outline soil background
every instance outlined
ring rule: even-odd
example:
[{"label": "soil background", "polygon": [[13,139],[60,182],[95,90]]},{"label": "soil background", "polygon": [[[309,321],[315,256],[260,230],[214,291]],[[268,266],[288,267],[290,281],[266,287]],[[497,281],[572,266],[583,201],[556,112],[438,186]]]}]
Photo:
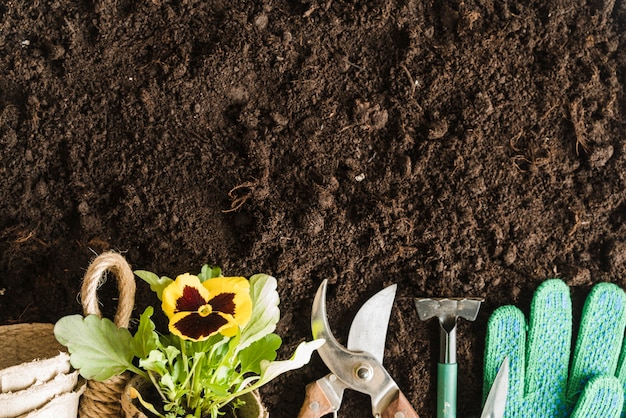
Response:
[{"label": "soil background", "polygon": [[[548,277],[562,277],[571,287],[575,301],[582,300],[594,283],[607,280],[626,286],[626,3],[622,0],[309,1],[89,0],[1,0],[0,11],[0,324],[53,321],[82,309],[77,298],[83,273],[95,255],[111,248],[124,254],[133,267],[172,277],[188,271],[196,274],[204,262],[221,266],[227,275],[271,274],[278,278],[282,316],[277,332],[285,339],[279,357],[289,356],[298,343],[311,338],[309,322],[312,299],[322,279],[329,279],[328,307],[332,331],[344,344],[352,318],[364,300],[393,282],[399,285],[387,335],[385,365],[422,418],[435,416],[438,329],[435,321],[419,322],[412,297],[486,297],[476,322],[459,321],[459,416],[479,417],[485,328],[490,314],[497,306],[514,303],[527,312],[534,289]],[[261,391],[272,418],[296,417],[307,384],[328,372],[317,354],[306,368],[284,375]],[[370,416],[368,397],[348,391],[340,416]],[[107,283],[100,296],[106,312],[115,310],[115,284]],[[146,285],[139,284],[136,315],[155,300]]]}]

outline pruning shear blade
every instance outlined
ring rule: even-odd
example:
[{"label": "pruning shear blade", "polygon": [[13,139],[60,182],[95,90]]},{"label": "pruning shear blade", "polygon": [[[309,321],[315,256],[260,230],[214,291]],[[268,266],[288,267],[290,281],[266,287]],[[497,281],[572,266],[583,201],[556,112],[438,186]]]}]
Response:
[{"label": "pruning shear blade", "polygon": [[347,348],[353,351],[364,351],[370,353],[376,358],[378,362],[383,363],[384,351],[388,324],[397,288],[396,283],[380,291],[364,303],[357,313],[354,318],[348,335]]},{"label": "pruning shear blade", "polygon": [[506,403],[508,392],[509,358],[505,357],[495,378],[486,400],[484,408],[480,418],[503,418],[504,416]]}]

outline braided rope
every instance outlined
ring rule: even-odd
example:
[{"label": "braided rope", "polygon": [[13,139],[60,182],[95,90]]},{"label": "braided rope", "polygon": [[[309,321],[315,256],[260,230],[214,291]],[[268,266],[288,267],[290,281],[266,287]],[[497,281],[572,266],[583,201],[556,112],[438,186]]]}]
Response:
[{"label": "braided rope", "polygon": [[[119,301],[114,321],[117,326],[127,328],[129,324],[134,304],[136,284],[132,270],[124,257],[117,253],[109,252],[100,255],[93,260],[84,277],[81,293],[84,315],[96,314],[94,315],[102,316],[98,305],[97,292],[107,271],[111,272],[116,276],[119,294]],[[102,382],[88,381],[79,406],[79,418],[117,418],[121,416],[121,396],[130,377],[130,373],[124,373]]]},{"label": "braided rope", "polygon": [[100,255],[90,264],[84,278],[81,293],[81,298],[85,315],[93,314],[101,316],[97,296],[97,291],[102,283],[104,276],[108,270],[115,275],[117,279],[119,295],[118,307],[114,321],[117,326],[127,328],[129,324],[134,304],[134,298],[136,286],[133,273],[125,258],[119,254],[114,252],[108,252]]}]

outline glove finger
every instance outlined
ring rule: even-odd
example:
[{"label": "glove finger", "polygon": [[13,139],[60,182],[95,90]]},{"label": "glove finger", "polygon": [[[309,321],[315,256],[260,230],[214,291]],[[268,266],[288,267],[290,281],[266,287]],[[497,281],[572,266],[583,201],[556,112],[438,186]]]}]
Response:
[{"label": "glove finger", "polygon": [[536,291],[531,306],[529,330],[527,344],[526,373],[525,380],[525,394],[539,392],[546,395],[542,402],[547,405],[553,403],[553,399],[564,399],[567,381],[572,329],[572,314],[571,301],[567,285],[559,279],[551,279],[542,283]]},{"label": "glove finger", "polygon": [[616,377],[606,375],[602,376],[597,376],[589,380],[570,418],[619,418],[622,411],[624,400],[624,394],[621,383]]},{"label": "glove finger", "polygon": [[567,397],[568,402],[574,403],[589,379],[595,376],[606,375],[615,376],[626,326],[626,295],[622,289],[613,283],[601,283],[594,286],[586,300],[581,319],[580,329],[577,338],[568,386]]},{"label": "glove finger", "polygon": [[516,411],[521,405],[524,389],[525,354],[526,322],[524,315],[516,306],[502,306],[494,311],[488,322],[485,348],[483,400],[485,400],[493,383],[504,358],[509,356],[509,380],[506,411]]},{"label": "glove finger", "polygon": [[[626,339],[623,345],[622,350],[618,364],[618,368],[616,374],[617,378],[621,383],[623,389],[626,393]],[[622,418],[626,418],[626,399],[624,399],[624,405],[622,411]]]}]

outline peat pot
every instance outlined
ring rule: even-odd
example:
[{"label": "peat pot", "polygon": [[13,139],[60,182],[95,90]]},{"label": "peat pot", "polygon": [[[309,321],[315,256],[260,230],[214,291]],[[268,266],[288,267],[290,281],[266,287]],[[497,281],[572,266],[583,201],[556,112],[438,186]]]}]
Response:
[{"label": "peat pot", "polygon": [[[138,401],[130,397],[130,387],[136,388],[142,395],[153,388],[151,382],[147,381],[139,376],[134,376],[128,383],[123,393],[121,402],[125,418],[153,418],[153,415],[141,408]],[[258,392],[256,391],[246,394],[240,398],[246,403],[233,413],[228,412],[222,417],[227,418],[269,418],[269,414],[261,402]]]},{"label": "peat pot", "polygon": [[0,326],[0,418],[24,417],[29,418],[44,417],[67,418],[76,418],[79,401],[83,388],[77,372],[71,369],[69,356],[54,337],[52,324],[31,323]]}]

